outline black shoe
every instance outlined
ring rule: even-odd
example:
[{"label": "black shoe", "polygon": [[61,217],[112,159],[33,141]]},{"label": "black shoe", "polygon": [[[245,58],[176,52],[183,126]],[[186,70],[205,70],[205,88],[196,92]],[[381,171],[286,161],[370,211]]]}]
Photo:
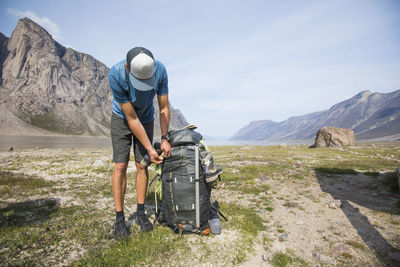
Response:
[{"label": "black shoe", "polygon": [[129,232],[126,226],[125,221],[115,222],[114,233],[114,239],[116,240],[120,239],[124,239],[128,237],[129,233]]},{"label": "black shoe", "polygon": [[138,212],[136,220],[138,224],[143,232],[147,232],[153,230],[153,225],[145,214],[139,214]]}]

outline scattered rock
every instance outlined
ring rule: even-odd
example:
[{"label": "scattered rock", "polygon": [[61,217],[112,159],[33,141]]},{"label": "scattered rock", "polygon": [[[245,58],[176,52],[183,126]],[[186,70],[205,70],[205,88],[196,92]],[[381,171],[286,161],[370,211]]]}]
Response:
[{"label": "scattered rock", "polygon": [[232,173],[234,173],[235,174],[240,172],[240,171],[236,169],[232,169]]},{"label": "scattered rock", "polygon": [[289,237],[287,233],[283,234],[278,237],[279,241],[283,242],[284,241],[288,241],[289,239]]},{"label": "scattered rock", "polygon": [[332,250],[338,254],[349,254],[354,256],[355,255],[354,251],[349,245],[342,243],[337,243],[331,246]]},{"label": "scattered rock", "polygon": [[37,163],[36,164],[36,165],[41,166],[47,166],[51,164],[53,164],[47,161],[41,161]]},{"label": "scattered rock", "polygon": [[14,149],[11,145],[7,150],[7,151],[11,151],[10,152],[14,150]]},{"label": "scattered rock", "polygon": [[330,237],[325,235],[324,237],[323,235],[323,239],[328,242],[331,242],[332,240]]},{"label": "scattered rock", "polygon": [[313,255],[313,256],[323,264],[334,265],[336,265],[336,260],[331,258],[331,257],[324,255],[318,252],[314,252]]},{"label": "scattered rock", "polygon": [[4,248],[0,249],[0,254],[1,254],[9,250],[9,248]]},{"label": "scattered rock", "polygon": [[286,148],[288,146],[285,144],[280,144],[279,147],[282,148]]},{"label": "scattered rock", "polygon": [[284,244],[286,243],[275,241],[277,242],[273,242],[271,246],[269,251],[277,251],[275,252],[279,251],[283,253],[286,253],[287,249],[286,245]]},{"label": "scattered rock", "polygon": [[97,160],[93,163],[93,166],[98,167],[108,167],[109,165],[106,161],[99,159]]},{"label": "scattered rock", "polygon": [[315,250],[313,251],[317,252],[321,252],[323,249],[324,248],[320,245],[315,245],[314,248]]},{"label": "scattered rock", "polygon": [[352,130],[343,128],[331,127],[325,127],[321,129],[317,133],[316,137],[315,142],[310,148],[331,147],[339,147],[353,145],[355,142],[354,134]]},{"label": "scattered rock", "polygon": [[330,203],[328,205],[329,208],[333,209],[340,208],[342,207],[342,203],[341,200],[337,199],[330,201]]}]

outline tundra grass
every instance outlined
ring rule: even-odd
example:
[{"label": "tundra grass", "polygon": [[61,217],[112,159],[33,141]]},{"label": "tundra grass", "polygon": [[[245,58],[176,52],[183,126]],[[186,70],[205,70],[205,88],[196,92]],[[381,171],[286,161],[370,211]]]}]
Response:
[{"label": "tundra grass", "polygon": [[330,174],[348,174],[357,175],[357,172],[355,170],[351,169],[332,168],[331,168],[321,167],[314,169],[318,172]]},{"label": "tundra grass", "polygon": [[294,255],[295,254],[291,251],[290,251],[286,253],[280,252],[275,253],[272,258],[270,262],[273,266],[278,267],[297,266],[309,266],[309,264],[304,260]]},{"label": "tundra grass", "polygon": [[366,249],[365,245],[356,241],[348,240],[346,243],[346,244],[358,249],[364,250]]},{"label": "tundra grass", "polygon": [[[136,232],[137,226],[133,228],[134,233],[124,241],[112,243],[109,247],[95,250],[90,255],[75,263],[76,266],[85,266],[116,265],[121,266],[144,265],[172,264],[174,260],[180,260],[184,259],[183,255],[201,262],[205,262],[213,258],[222,255],[230,255],[223,260],[230,264],[237,264],[242,263],[253,249],[255,237],[262,231],[267,230],[262,219],[253,209],[241,207],[236,205],[221,203],[221,210],[228,218],[228,222],[223,221],[223,229],[226,231],[233,230],[239,232],[239,236],[233,240],[235,246],[226,248],[224,246],[212,248],[209,247],[212,241],[208,242],[208,238],[213,238],[213,236],[206,237],[200,236],[196,236],[180,235],[173,233],[171,229],[165,226],[157,226],[153,231],[148,233]],[[189,244],[189,238],[195,238],[196,247]]]},{"label": "tundra grass", "polygon": [[126,240],[119,242],[114,242],[106,249],[94,250],[89,256],[74,264],[76,266],[124,266],[162,264],[172,258],[185,245],[185,239],[177,235],[171,233],[171,230],[166,227],[157,227],[152,232],[146,233],[138,233],[131,236]]},{"label": "tundra grass", "polygon": [[[159,226],[151,233],[136,233],[137,226],[133,226],[133,234],[126,241],[116,242],[112,240],[114,215],[110,181],[112,168],[91,166],[97,158],[111,157],[111,151],[107,149],[43,150],[0,153],[0,207],[1,211],[0,244],[0,261],[5,265],[87,265],[91,266],[112,265],[180,265],[213,264],[217,259],[219,265],[236,265],[245,262],[252,254],[255,244],[259,242],[267,247],[272,241],[262,238],[268,232],[265,219],[259,215],[266,212],[269,216],[273,214],[273,199],[265,191],[279,192],[270,181],[277,183],[289,181],[288,185],[306,185],[315,182],[315,170],[333,176],[363,174],[380,181],[395,193],[397,182],[391,173],[399,167],[400,151],[399,146],[378,145],[374,147],[361,145],[342,149],[310,149],[306,146],[241,146],[211,147],[216,163],[223,165],[222,184],[229,194],[224,196],[225,200],[218,199],[221,205],[221,211],[229,218],[228,222],[222,221],[223,233],[227,236],[184,236],[180,238],[167,227]],[[271,263],[276,266],[307,266],[305,262],[290,252],[275,254]],[[131,214],[135,208],[134,175],[131,170],[128,175],[128,186],[126,198],[127,213]],[[301,208],[299,200],[283,198],[286,208]],[[31,205],[30,200],[37,200],[39,204],[37,216],[33,214],[34,208],[25,209]],[[246,206],[239,205],[241,197],[248,199],[250,204]],[[47,200],[60,198],[60,203],[53,206]],[[316,202],[320,199],[310,193],[310,199]],[[143,246],[144,253],[139,253],[137,248]],[[348,244],[357,248],[358,243]],[[204,253],[195,254],[200,248]],[[148,197],[152,199],[151,188]]]},{"label": "tundra grass", "polygon": [[[36,214],[32,221],[30,212],[25,210],[25,221],[22,217],[20,223],[9,223],[0,227],[0,246],[2,249],[0,256],[0,261],[7,265],[18,265],[22,263],[30,262],[34,265],[53,265],[67,260],[71,253],[76,253],[83,252],[90,247],[97,247],[109,240],[110,223],[98,218],[104,218],[103,214],[96,212],[91,212],[84,209],[84,207],[77,207],[61,208],[58,206],[48,209],[43,205],[36,208]],[[20,208],[15,211],[16,213],[23,214],[24,210]]]},{"label": "tundra grass", "polygon": [[42,178],[34,176],[14,173],[13,172],[0,170],[0,194],[4,197],[10,195],[19,194],[23,194],[34,193],[35,191],[48,188],[54,185],[54,182],[47,181]]}]

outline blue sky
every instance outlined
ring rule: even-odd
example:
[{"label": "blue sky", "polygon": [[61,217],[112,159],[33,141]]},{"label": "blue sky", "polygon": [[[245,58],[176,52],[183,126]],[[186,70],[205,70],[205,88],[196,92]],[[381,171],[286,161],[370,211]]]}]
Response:
[{"label": "blue sky", "polygon": [[213,136],[231,136],[241,127],[253,120],[267,119],[281,121],[291,117],[325,109],[364,90],[383,93],[400,89],[400,1],[373,0],[345,1],[179,1],[152,0],[148,1],[15,1],[1,0],[0,5],[0,32],[10,36],[20,17],[27,16],[46,28],[58,42],[81,52],[90,54],[110,67],[123,58],[128,50],[136,45],[149,48],[155,56],[166,65],[169,77],[170,99],[173,106],[181,110],[189,122],[198,125],[201,133]]}]

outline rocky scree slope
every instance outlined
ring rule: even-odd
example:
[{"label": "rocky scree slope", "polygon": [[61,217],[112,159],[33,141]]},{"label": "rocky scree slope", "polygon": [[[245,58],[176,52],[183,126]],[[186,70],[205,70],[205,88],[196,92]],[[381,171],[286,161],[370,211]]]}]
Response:
[{"label": "rocky scree slope", "polygon": [[320,128],[327,127],[336,127],[352,129],[355,133],[356,139],[364,139],[379,138],[389,136],[400,135],[400,90],[389,93],[372,93],[369,91],[364,91],[345,101],[339,103],[333,106],[328,110],[316,112],[300,116],[292,117],[287,120],[280,122],[274,122],[269,120],[257,121],[251,122],[238,131],[231,139],[236,140],[297,140],[314,138],[316,133]]}]

